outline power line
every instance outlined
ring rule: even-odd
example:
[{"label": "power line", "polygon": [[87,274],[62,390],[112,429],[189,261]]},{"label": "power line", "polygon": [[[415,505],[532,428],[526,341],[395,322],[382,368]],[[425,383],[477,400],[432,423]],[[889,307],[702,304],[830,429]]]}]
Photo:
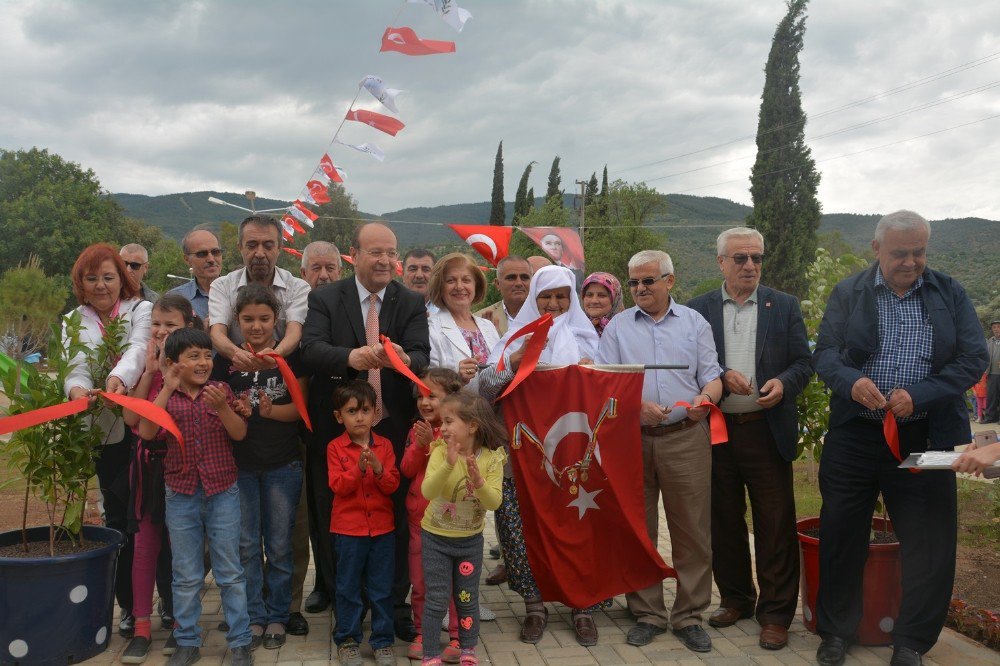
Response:
[{"label": "power line", "polygon": [[[859,129],[947,103],[985,91],[1000,86],[1000,81],[995,81],[941,99],[928,102],[907,109],[853,125],[834,130],[829,132],[805,139],[805,141],[811,142],[820,140]],[[647,183],[705,170],[711,168],[753,158],[754,154],[738,157],[687,170],[650,178],[643,181]],[[763,151],[759,151],[756,156],[765,155],[792,147],[797,143],[792,142]]]},{"label": "power line", "polygon": [[[411,221],[401,220],[392,220],[380,218],[369,218],[347,217],[324,215],[320,215],[317,219],[343,220],[369,222],[377,222],[387,224],[414,224],[430,226],[444,226],[452,223],[444,222]],[[643,228],[656,229],[685,228],[685,229],[696,228],[719,228],[731,226],[723,224],[684,224],[680,225],[643,225]],[[588,225],[586,229],[616,229],[621,228],[620,225],[614,225],[594,226]]]},{"label": "power line", "polygon": [[[1000,52],[996,52],[951,68],[872,95],[819,113],[812,116],[813,120],[826,116],[919,87],[953,75],[991,62],[1000,58]],[[762,132],[744,136],[700,149],[679,154],[651,162],[616,170],[616,174],[656,165],[734,144],[745,140],[752,139],[799,124],[799,120],[770,128]]]},{"label": "power line", "polygon": [[[916,140],[994,119],[1000,118],[1000,114],[995,114],[987,117],[904,139],[866,148],[861,150],[816,160],[816,163],[820,163],[857,155],[875,150]],[[673,194],[679,194],[697,191],[722,185],[743,182],[741,178],[679,191]],[[766,172],[758,175],[771,175],[788,171],[804,168],[804,165]]]}]

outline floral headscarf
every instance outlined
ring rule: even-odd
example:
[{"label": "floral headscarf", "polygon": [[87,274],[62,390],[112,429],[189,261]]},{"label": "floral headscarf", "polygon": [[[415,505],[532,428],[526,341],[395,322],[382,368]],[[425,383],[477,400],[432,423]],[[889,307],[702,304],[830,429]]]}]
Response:
[{"label": "floral headscarf", "polygon": [[593,322],[598,334],[600,335],[612,317],[623,311],[624,307],[623,298],[623,291],[620,281],[614,276],[609,273],[603,272],[594,272],[585,279],[581,291],[581,301],[588,285],[596,283],[608,289],[611,296],[612,304],[611,311],[597,322]]}]

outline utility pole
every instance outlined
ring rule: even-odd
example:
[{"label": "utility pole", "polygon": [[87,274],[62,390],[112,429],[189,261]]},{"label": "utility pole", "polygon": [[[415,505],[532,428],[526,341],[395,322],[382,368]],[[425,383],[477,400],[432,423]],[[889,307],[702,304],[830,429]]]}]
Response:
[{"label": "utility pole", "polygon": [[586,192],[588,184],[588,181],[575,180],[575,183],[580,186],[581,190],[581,195],[580,195],[582,203],[579,209],[579,230],[581,242],[581,245],[584,245],[585,218],[585,210],[587,202],[586,199]]}]

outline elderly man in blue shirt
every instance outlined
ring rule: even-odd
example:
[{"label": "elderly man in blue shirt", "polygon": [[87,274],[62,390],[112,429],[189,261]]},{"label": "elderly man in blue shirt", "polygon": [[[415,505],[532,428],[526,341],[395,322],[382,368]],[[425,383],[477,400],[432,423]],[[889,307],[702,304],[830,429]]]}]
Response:
[{"label": "elderly man in blue shirt", "polygon": [[[641,420],[646,525],[653,544],[657,542],[659,498],[662,494],[671,541],[673,565],[678,574],[677,593],[671,612],[667,613],[661,584],[627,594],[626,601],[638,623],[628,631],[627,643],[638,646],[646,645],[669,627],[687,648],[697,652],[711,651],[711,639],[701,626],[702,616],[710,604],[712,586],[710,516],[711,486],[711,448],[705,403],[718,403],[723,389],[712,330],[701,314],[672,300],[670,293],[675,281],[673,265],[668,253],[647,249],[630,258],[628,286],[637,305],[615,316],[604,330],[596,360],[597,364],[648,364],[687,365],[685,370],[646,370],[643,386]],[[676,402],[690,402],[692,409],[674,406]]]},{"label": "elderly man in blue shirt", "polygon": [[822,638],[816,661],[825,666],[840,666],[862,616],[862,581],[875,502],[880,491],[901,547],[903,597],[893,628],[893,665],[921,664],[921,656],[934,645],[945,622],[955,571],[957,520],[955,472],[938,470],[913,474],[901,468],[883,433],[883,420],[890,411],[898,422],[899,456],[928,450],[949,450],[972,439],[963,393],[980,378],[989,360],[980,324],[966,292],[954,278],[925,267],[930,224],[912,211],[898,211],[879,220],[872,245],[877,260],[871,267],[839,283],[831,293],[820,329],[813,360],[818,375],[832,391],[829,427],[821,459],[820,579],[817,609],[817,629]]},{"label": "elderly man in blue shirt", "polygon": [[178,294],[186,298],[192,305],[193,311],[206,323],[208,319],[209,293],[212,282],[220,276],[222,268],[222,250],[220,241],[214,232],[203,229],[195,229],[184,236],[181,242],[185,262],[188,264],[192,277],[190,281],[172,289],[168,293]]}]

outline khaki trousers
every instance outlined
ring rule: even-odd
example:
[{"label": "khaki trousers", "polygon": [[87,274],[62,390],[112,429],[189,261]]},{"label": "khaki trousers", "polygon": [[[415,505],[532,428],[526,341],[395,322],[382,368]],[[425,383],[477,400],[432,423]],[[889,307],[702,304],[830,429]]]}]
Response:
[{"label": "khaki trousers", "polygon": [[710,605],[712,584],[711,518],[711,448],[707,421],[693,427],[659,436],[642,435],[644,474],[643,482],[647,531],[655,547],[658,535],[658,504],[662,495],[672,550],[672,564],[678,575],[676,598],[669,616],[665,606],[662,582],[626,595],[627,606],[637,620],[662,628],[678,629],[701,623],[703,613]]}]

